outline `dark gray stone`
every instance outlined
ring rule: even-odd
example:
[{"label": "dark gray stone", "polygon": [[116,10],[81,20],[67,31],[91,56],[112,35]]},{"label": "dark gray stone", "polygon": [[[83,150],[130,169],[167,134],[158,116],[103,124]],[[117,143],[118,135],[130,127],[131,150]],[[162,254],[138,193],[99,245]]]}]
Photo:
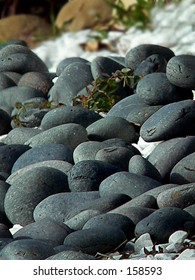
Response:
[{"label": "dark gray stone", "polygon": [[0,73],[0,90],[2,90],[9,87],[14,86],[16,85],[13,80],[8,77],[8,76],[3,73]]},{"label": "dark gray stone", "polygon": [[25,226],[16,232],[13,236],[14,239],[26,239],[30,238],[31,239],[40,240],[44,241],[53,246],[57,246],[63,244],[63,242],[65,238],[68,234],[72,232],[65,224],[53,221],[51,217],[51,219],[46,218],[29,224]]},{"label": "dark gray stone", "polygon": [[96,154],[95,157],[95,159],[101,161],[117,166],[122,171],[128,171],[128,167],[129,161],[135,154],[135,152],[126,147],[123,147],[111,146],[99,150]]},{"label": "dark gray stone", "polygon": [[108,225],[114,228],[114,229],[118,229],[122,230],[125,234],[127,239],[129,240],[133,238],[134,236],[134,232],[135,226],[132,220],[126,216],[116,213],[104,213],[106,214],[101,214],[94,217],[93,217],[87,221],[83,227],[83,229],[96,228],[100,228]]},{"label": "dark gray stone", "polygon": [[[186,136],[188,137],[180,138],[174,138],[163,142],[157,145],[157,146],[148,157],[149,162],[150,162],[154,165],[161,175],[162,178],[164,182],[169,182],[169,178],[171,171],[176,164],[183,158],[188,155],[194,152],[195,152],[195,137],[193,136]],[[168,155],[168,159],[167,161],[167,157]]]},{"label": "dark gray stone", "polygon": [[86,222],[93,217],[94,217],[101,214],[101,212],[100,210],[88,209],[86,210],[84,210],[74,216],[65,222],[66,225],[73,230],[78,230],[82,229]]},{"label": "dark gray stone", "polygon": [[76,207],[81,204],[85,202],[90,201],[92,204],[95,199],[96,199],[100,198],[98,190],[93,192],[73,192],[60,193],[52,195],[44,199],[36,206],[33,214],[35,221],[36,221],[40,220],[44,218],[48,218],[52,217],[53,220],[59,222],[64,222],[69,219],[73,217],[69,215],[71,211],[75,210]]},{"label": "dark gray stone", "polygon": [[86,128],[88,134],[88,138],[91,140],[99,141],[103,141],[107,139],[114,138],[120,138],[129,142],[130,143],[134,142],[136,139],[136,132],[134,126],[130,123],[121,117],[107,116],[106,117],[99,120],[93,123]]},{"label": "dark gray stone", "polygon": [[189,135],[194,135],[195,131],[194,125],[195,117],[195,101],[191,100],[185,100],[183,101],[175,102],[164,106],[147,119],[141,127],[140,132],[140,136],[147,142],[166,140],[177,137],[181,137]]},{"label": "dark gray stone", "polygon": [[96,260],[96,257],[88,254],[86,254],[80,251],[79,252],[77,251],[76,251],[67,250],[60,252],[47,258],[47,260],[86,260],[84,261],[89,260]]},{"label": "dark gray stone", "polygon": [[68,57],[64,59],[57,65],[56,72],[57,76],[60,76],[62,72],[63,72],[65,68],[71,64],[76,62],[88,64],[90,63],[89,61],[83,58],[79,57]]},{"label": "dark gray stone", "polygon": [[16,240],[8,244],[1,250],[0,254],[0,258],[3,260],[44,260],[50,256],[55,254],[55,252],[52,246],[47,243],[38,240],[28,239],[22,239],[20,240]]},{"label": "dark gray stone", "polygon": [[108,112],[107,115],[108,116],[122,117],[122,118],[126,119],[129,113],[130,113],[133,106],[137,106],[142,104],[142,105],[146,106],[146,105],[140,97],[136,94],[133,94],[129,96],[116,103]]},{"label": "dark gray stone", "polygon": [[49,96],[49,100],[68,105],[72,105],[73,103],[73,99],[77,96],[79,91],[81,90],[93,81],[93,78],[91,72],[90,65],[89,65],[85,63],[76,62],[67,66],[63,71],[54,85],[50,90],[48,94]]},{"label": "dark gray stone", "polygon": [[142,220],[136,225],[135,230],[135,236],[138,237],[145,233],[149,233],[152,239],[152,241],[158,244],[165,243],[167,243],[170,235],[176,231],[179,230],[183,230],[188,232],[190,236],[194,234],[195,230],[195,219],[188,213],[182,209],[173,207],[164,207],[166,208],[159,209]]},{"label": "dark gray stone", "polygon": [[48,167],[39,167],[31,170],[26,171],[22,176],[18,175],[13,184],[9,188],[6,194],[4,204],[5,208],[5,212],[10,221],[14,224],[26,225],[30,223],[34,222],[33,215],[34,208],[45,198],[53,194],[63,192],[68,192],[69,190],[67,180],[67,176],[62,172],[56,169]]},{"label": "dark gray stone", "polygon": [[173,188],[166,190],[160,193],[157,198],[157,203],[159,208],[168,207],[175,207],[182,208],[182,209],[190,205],[195,203],[195,183],[190,183],[192,184],[185,184],[173,187]]},{"label": "dark gray stone", "polygon": [[11,129],[11,119],[8,113],[5,111],[1,109],[0,110],[0,135],[3,135],[9,133],[9,132]]},{"label": "dark gray stone", "polygon": [[108,163],[97,160],[84,160],[86,161],[81,161],[75,164],[70,171],[68,175],[68,182],[70,190],[73,192],[97,191],[99,188],[100,183],[106,178],[112,174],[116,173],[117,172],[121,170],[118,167]]},{"label": "dark gray stone", "polygon": [[65,223],[74,217],[76,217],[80,213],[87,210],[94,210],[101,211],[101,213],[105,213],[129,201],[129,197],[125,195],[121,194],[112,194],[108,196],[99,197],[99,192],[93,191],[95,192],[78,192],[54,195],[47,198],[40,202],[37,206],[34,211],[34,217],[35,221],[41,219],[45,217],[52,217],[54,220]]},{"label": "dark gray stone", "polygon": [[27,47],[20,45],[10,44],[1,49],[0,50],[0,62],[1,60],[0,68],[0,72],[6,71],[10,71],[17,72],[22,74],[28,72],[34,71],[41,72],[48,72],[47,66],[45,64],[36,54]]},{"label": "dark gray stone", "polygon": [[102,181],[99,187],[100,195],[102,196],[107,194],[118,193],[122,193],[127,195],[131,198],[134,198],[139,195],[151,189],[155,188],[161,184],[157,181],[148,177],[135,174],[127,172],[128,171],[121,171],[123,172],[118,172],[112,175],[111,175]]},{"label": "dark gray stone", "polygon": [[130,112],[129,113],[126,117],[126,120],[135,125],[140,127],[148,118],[162,107],[163,106],[148,106],[147,104],[143,104],[143,103],[141,104],[133,104],[128,107]]},{"label": "dark gray stone", "polygon": [[126,66],[132,69],[136,69],[141,62],[150,56],[154,54],[157,54],[164,58],[167,61],[174,56],[174,52],[170,49],[169,48],[153,44],[141,44],[129,50],[126,54],[125,58],[125,62]]},{"label": "dark gray stone", "polygon": [[138,97],[142,98],[145,103],[152,106],[160,105],[164,105],[175,102],[187,99],[193,99],[193,95],[192,91],[189,91],[185,89],[183,89],[172,84],[167,78],[166,74],[164,73],[151,73],[142,78],[138,83],[136,89],[136,93],[140,96]]},{"label": "dark gray stone", "polygon": [[160,182],[162,181],[162,178],[159,172],[148,160],[144,158],[140,155],[134,155],[130,160],[129,162],[128,169],[129,172],[132,173],[139,175],[146,176],[156,180]]},{"label": "dark gray stone", "polygon": [[13,81],[15,85],[17,85],[22,75],[22,74],[16,72],[6,71],[2,73],[4,74]]},{"label": "dark gray stone", "polygon": [[186,55],[179,55],[174,57],[170,59],[167,65],[166,72],[167,77],[171,83],[182,88],[193,89],[195,89],[195,56],[193,55],[188,54]]},{"label": "dark gray stone", "polygon": [[0,211],[1,215],[0,213],[1,219],[0,224],[2,223],[6,223],[6,216],[4,208],[4,202],[5,196],[8,190],[10,185],[7,183],[1,180],[0,181]]},{"label": "dark gray stone", "polygon": [[6,178],[6,182],[10,184],[13,184],[16,177],[17,178],[19,174],[19,176],[23,175],[26,171],[31,170],[37,167],[51,167],[56,169],[62,172],[66,175],[68,175],[68,173],[71,169],[73,165],[70,163],[65,161],[59,160],[49,160],[47,161],[43,161],[28,165],[25,167],[13,173],[9,176]]},{"label": "dark gray stone", "polygon": [[87,133],[86,129],[82,126],[78,124],[71,123],[65,124],[64,124],[54,127],[51,128],[37,135],[36,135],[24,143],[27,145],[31,145],[29,146],[34,147],[44,144],[54,143],[55,144],[61,144],[65,145],[71,149],[73,151],[80,143],[88,141]]},{"label": "dark gray stone", "polygon": [[64,243],[66,245],[73,245],[79,247],[82,252],[85,253],[92,255],[96,255],[98,253],[104,254],[113,251],[118,247],[120,246],[120,247],[127,241],[126,236],[122,230],[116,229],[110,226],[103,226],[100,228],[95,228],[85,229],[79,230],[70,234],[65,238]]},{"label": "dark gray stone", "polygon": [[195,182],[195,152],[193,152],[180,160],[173,168],[170,175],[170,180],[172,183],[181,184],[179,185],[184,184],[191,183]]},{"label": "dark gray stone", "polygon": [[44,144],[37,147],[31,149],[22,154],[15,162],[12,168],[12,173],[16,172],[18,170],[31,164],[43,161],[50,160],[59,160],[66,161],[70,163],[73,163],[73,157],[72,152],[69,148],[62,144]]},{"label": "dark gray stone", "polygon": [[167,63],[166,59],[162,56],[158,54],[153,54],[148,57],[139,64],[135,70],[134,73],[135,76],[145,76],[151,73],[158,72],[166,72],[166,67]]},{"label": "dark gray stone", "polygon": [[12,170],[13,165],[18,158],[25,152],[31,148],[25,145],[15,144],[12,145],[6,145],[0,146],[0,168],[1,172],[5,172],[9,174],[11,173],[11,168]]},{"label": "dark gray stone", "polygon": [[31,138],[36,135],[40,133],[42,131],[39,129],[30,128],[24,127],[19,127],[11,130],[7,135],[5,139],[3,139],[3,143],[7,144],[23,144]]},{"label": "dark gray stone", "polygon": [[30,72],[23,74],[18,83],[18,86],[26,86],[34,88],[41,91],[42,92],[43,92],[46,96],[50,89],[53,85],[52,79],[46,74],[38,72]]},{"label": "dark gray stone", "polygon": [[134,206],[129,207],[127,206],[128,202],[114,209],[107,213],[113,213],[120,214],[126,216],[132,220],[132,221],[135,225],[140,221],[155,211],[155,209],[140,206],[136,207],[132,207]]},{"label": "dark gray stone", "polygon": [[94,80],[98,78],[105,78],[109,76],[113,73],[117,71],[117,70],[121,70],[125,67],[122,64],[110,58],[101,56],[98,56],[92,60],[91,65],[91,70]]},{"label": "dark gray stone", "polygon": [[88,126],[94,122],[102,118],[99,114],[86,108],[74,106],[67,106],[63,107],[60,107],[49,111],[43,118],[41,122],[41,129],[46,130],[52,128],[52,127],[67,123],[76,123],[82,125],[83,127],[87,127]]}]

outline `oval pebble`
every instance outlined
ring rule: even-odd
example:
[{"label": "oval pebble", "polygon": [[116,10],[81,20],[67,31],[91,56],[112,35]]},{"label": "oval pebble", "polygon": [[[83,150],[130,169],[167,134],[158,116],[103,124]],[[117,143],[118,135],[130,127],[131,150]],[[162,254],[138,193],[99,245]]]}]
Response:
[{"label": "oval pebble", "polygon": [[73,103],[73,99],[78,95],[79,91],[86,87],[89,84],[93,81],[93,77],[92,77],[90,65],[89,65],[85,63],[78,62],[74,62],[76,63],[72,63],[65,68],[53,86],[49,91],[48,95],[50,101],[54,101],[54,102],[68,105],[72,105]]},{"label": "oval pebble", "polygon": [[195,203],[195,183],[189,183],[191,184],[187,184],[179,185],[170,189],[164,191],[159,194],[157,198],[157,203],[159,208],[166,207],[175,207],[182,208],[182,209],[189,206],[190,205]]},{"label": "oval pebble", "polygon": [[48,72],[47,66],[45,64],[34,52],[27,47],[25,46],[20,45],[10,44],[1,49],[0,50],[0,61],[1,59],[0,70],[1,72],[6,71],[10,71],[17,72],[22,74],[28,72],[34,71],[41,72]]},{"label": "oval pebble", "polygon": [[134,127],[131,123],[120,117],[108,116],[99,120],[98,120],[90,125],[86,128],[89,140],[102,141],[112,138],[120,138],[127,141],[131,143],[135,141],[136,139],[136,132]]},{"label": "oval pebble", "polygon": [[93,217],[87,221],[83,227],[83,229],[95,228],[99,228],[103,227],[107,225],[111,226],[115,231],[115,229],[119,229],[123,231],[125,234],[127,239],[129,240],[133,238],[134,236],[134,232],[135,226],[132,220],[126,216],[116,213],[106,213],[98,215],[94,217]]},{"label": "oval pebble", "polygon": [[90,62],[87,60],[83,58],[79,57],[67,57],[61,61],[57,66],[56,71],[57,76],[60,76],[64,69],[71,64],[77,62],[81,63],[85,63],[89,64]]},{"label": "oval pebble", "polygon": [[109,226],[103,226],[99,228],[84,229],[76,231],[70,234],[65,238],[64,243],[66,245],[73,245],[79,247],[82,252],[85,253],[92,255],[96,255],[97,253],[104,254],[110,252],[114,250],[119,246],[120,246],[127,241],[126,236],[122,230],[117,229],[113,229],[113,227]]},{"label": "oval pebble", "polygon": [[41,240],[26,239],[22,239],[20,240],[16,240],[6,245],[0,252],[0,258],[4,260],[44,260],[50,256],[55,254],[55,252],[52,246],[45,242],[39,241]]},{"label": "oval pebble", "polygon": [[25,226],[16,232],[13,236],[14,239],[28,239],[28,238],[36,240],[41,240],[46,242],[52,246],[57,246],[63,244],[63,242],[65,238],[68,234],[72,232],[65,224],[53,221],[54,220],[46,218],[29,224]]},{"label": "oval pebble", "polygon": [[[181,159],[190,154],[194,152],[195,152],[195,137],[193,136],[186,136],[188,137],[183,137],[175,138],[165,141],[157,145],[156,147],[149,156],[148,158],[149,162],[150,162],[154,165],[161,175],[162,179],[166,182],[169,181],[171,171],[174,167]],[[169,155],[169,160],[167,160],[167,155]]]},{"label": "oval pebble", "polygon": [[126,147],[122,147],[110,146],[112,147],[107,147],[99,150],[96,154],[95,156],[95,160],[97,160],[105,162],[119,167],[120,170],[124,171],[128,171],[128,167],[129,161],[134,155],[135,154],[134,151]]},{"label": "oval pebble", "polygon": [[44,199],[36,206],[33,214],[35,222],[36,221],[41,220],[44,218],[48,218],[52,217],[53,220],[57,222],[64,222],[73,216],[69,217],[70,212],[74,210],[79,205],[85,202],[89,201],[93,202],[96,199],[100,198],[98,190],[93,192],[69,192],[59,193],[52,195],[51,195]]},{"label": "oval pebble", "polygon": [[181,137],[189,135],[194,135],[195,129],[193,124],[195,120],[195,101],[191,100],[182,101],[171,103],[164,106],[147,119],[141,127],[140,131],[140,135],[146,142],[150,142],[166,140],[177,137]]},{"label": "oval pebble", "polygon": [[69,148],[62,144],[44,144],[37,147],[32,148],[21,155],[15,162],[12,168],[12,173],[13,173],[31,164],[43,161],[50,160],[59,160],[66,161],[70,163],[73,163],[73,157],[72,152]]},{"label": "oval pebble", "polygon": [[193,152],[180,160],[174,167],[171,172],[170,177],[170,182],[178,184],[184,184],[191,183],[195,182],[195,152]]},{"label": "oval pebble", "polygon": [[151,73],[141,79],[138,83],[136,89],[136,93],[140,96],[138,97],[142,98],[145,103],[151,106],[161,105],[165,105],[171,103],[187,99],[193,99],[193,95],[191,91],[185,90],[172,84],[167,78],[166,74],[164,73]]},{"label": "oval pebble", "polygon": [[67,106],[65,107],[60,107],[49,111],[43,118],[41,122],[41,129],[46,130],[59,125],[67,123],[76,123],[82,125],[83,127],[87,127],[88,126],[94,122],[102,118],[99,114],[86,108],[74,106]]},{"label": "oval pebble", "polygon": [[157,181],[148,177],[135,174],[127,172],[128,171],[121,171],[123,172],[118,172],[112,175],[111,175],[102,181],[99,187],[100,195],[102,196],[107,194],[118,193],[122,193],[127,195],[132,198],[133,198],[143,193],[160,185],[160,182]]},{"label": "oval pebble", "polygon": [[156,54],[160,55],[167,61],[169,61],[175,55],[173,51],[170,49],[169,48],[158,45],[152,44],[142,44],[130,49],[126,54],[125,58],[125,62],[126,66],[132,69],[136,69],[141,62],[151,55]]},{"label": "oval pebble", "polygon": [[135,174],[149,177],[158,181],[161,182],[162,180],[161,174],[159,172],[148,160],[144,158],[140,155],[133,155],[135,156],[131,157],[130,162],[129,160],[128,170],[130,173],[134,173]]},{"label": "oval pebble", "polygon": [[42,130],[32,128],[22,127],[16,127],[18,128],[13,128],[7,135],[3,140],[3,144],[4,143],[8,145],[9,144],[23,144],[28,140],[34,136],[42,132],[40,131]]},{"label": "oval pebble", "polygon": [[156,210],[156,211],[145,218],[138,223],[135,228],[135,236],[138,237],[145,233],[149,233],[152,239],[152,241],[158,244],[165,243],[167,243],[169,238],[171,234],[178,230],[182,230],[190,232],[189,233],[189,235],[193,235],[195,231],[195,219],[188,213],[182,209],[174,207],[166,207]]},{"label": "oval pebble", "polygon": [[72,192],[87,191],[97,191],[99,188],[100,183],[107,177],[114,173],[118,172],[120,169],[117,167],[111,164],[97,160],[84,160],[86,161],[81,161],[75,164],[70,171],[68,175],[68,181],[69,187]]},{"label": "oval pebble", "polygon": [[36,135],[27,141],[26,140],[25,145],[30,145],[31,147],[35,147],[44,144],[54,143],[55,144],[63,144],[70,148],[73,151],[80,143],[88,141],[87,133],[86,129],[82,126],[78,124],[70,123],[66,124],[64,124],[54,127],[51,128],[37,135]]},{"label": "oval pebble", "polygon": [[178,55],[170,59],[167,65],[166,72],[167,77],[171,83],[182,88],[193,89],[195,89],[195,56],[193,55],[188,54],[184,55]]},{"label": "oval pebble", "polygon": [[5,207],[5,212],[10,221],[14,224],[26,225],[34,221],[33,217],[33,213],[35,206],[45,198],[53,194],[61,192],[68,192],[69,190],[67,180],[67,176],[62,172],[56,169],[48,167],[39,167],[25,172],[22,176],[18,175],[18,176],[8,190],[6,194],[4,203]]},{"label": "oval pebble", "polygon": [[52,81],[49,77],[49,76],[43,73],[37,72],[29,72],[24,74],[23,74],[18,83],[18,86],[28,86],[36,89],[42,91],[46,96],[47,94],[52,86],[53,86],[53,82]]}]

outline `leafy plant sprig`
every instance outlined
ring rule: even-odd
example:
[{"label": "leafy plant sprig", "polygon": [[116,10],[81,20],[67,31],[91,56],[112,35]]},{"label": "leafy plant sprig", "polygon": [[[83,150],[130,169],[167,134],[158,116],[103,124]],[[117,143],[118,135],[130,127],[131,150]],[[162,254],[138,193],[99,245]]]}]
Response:
[{"label": "leafy plant sprig", "polygon": [[123,68],[122,70],[118,70],[110,75],[105,75],[96,79],[92,84],[92,89],[86,88],[87,92],[87,96],[84,95],[75,97],[73,100],[73,105],[80,105],[91,110],[99,112],[108,112],[112,107],[115,104],[123,98],[120,94],[120,90],[121,86],[123,87],[128,87],[133,88],[141,78],[141,76],[133,76],[133,70],[128,68]]}]

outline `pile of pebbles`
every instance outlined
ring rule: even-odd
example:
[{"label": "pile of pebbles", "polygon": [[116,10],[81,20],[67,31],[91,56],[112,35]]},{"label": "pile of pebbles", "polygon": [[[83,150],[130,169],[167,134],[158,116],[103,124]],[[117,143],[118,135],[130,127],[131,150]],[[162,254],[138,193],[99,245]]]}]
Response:
[{"label": "pile of pebbles", "polygon": [[[177,55],[169,48],[158,45],[145,44],[129,49],[124,57],[98,56],[90,62],[80,57],[66,58],[60,62],[55,73],[49,72],[45,63],[20,40],[0,47],[0,132],[1,136],[0,149],[0,260],[81,259],[121,258],[140,259],[195,259],[195,165],[195,131],[194,127],[195,115],[195,102],[192,97],[195,86],[195,56],[187,54]],[[132,68],[135,74],[142,77],[133,88],[126,85],[119,90],[121,98],[104,116],[87,108],[72,105],[72,99],[81,94],[88,94],[87,88],[97,78],[124,68]],[[147,155],[143,152],[145,143],[153,143],[155,149]],[[18,223],[22,228],[15,232],[10,229]],[[48,106],[49,101],[61,105],[55,108]],[[57,76],[56,83],[52,80]]]}]

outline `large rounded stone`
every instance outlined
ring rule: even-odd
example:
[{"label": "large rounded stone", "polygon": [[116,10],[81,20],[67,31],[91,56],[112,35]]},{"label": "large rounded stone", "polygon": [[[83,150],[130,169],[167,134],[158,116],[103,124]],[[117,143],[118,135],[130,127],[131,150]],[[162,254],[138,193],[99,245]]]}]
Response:
[{"label": "large rounded stone", "polygon": [[118,172],[120,169],[117,167],[111,164],[97,160],[85,160],[77,163],[73,166],[68,175],[68,182],[70,190],[75,192],[84,191],[97,191],[99,188],[100,183],[107,177],[114,173]]},{"label": "large rounded stone", "polygon": [[100,228],[96,228],[85,229],[79,230],[70,234],[65,238],[64,243],[66,245],[73,245],[79,247],[82,252],[85,253],[92,255],[96,255],[98,253],[104,254],[113,251],[118,247],[125,243],[127,241],[126,236],[122,230],[116,229],[110,226],[103,226]]},{"label": "large rounded stone", "polygon": [[90,62],[85,59],[80,57],[67,57],[61,61],[60,62],[57,66],[56,71],[57,76],[60,76],[64,69],[71,64],[76,62],[83,63],[87,63],[87,64]]},{"label": "large rounded stone", "polygon": [[42,130],[32,128],[22,127],[18,127],[13,129],[7,134],[7,135],[5,139],[3,139],[3,143],[8,144],[23,144],[28,140],[34,136],[40,133],[41,131]]},{"label": "large rounded stone", "polygon": [[13,238],[16,239],[29,239],[27,238],[33,239],[40,240],[44,241],[53,246],[57,246],[63,244],[63,242],[65,238],[71,231],[67,226],[62,223],[56,222],[51,219],[49,219],[45,218],[45,219],[34,222],[27,225],[22,228],[15,233],[14,232]]},{"label": "large rounded stone", "polygon": [[118,172],[112,175],[111,175],[102,181],[99,187],[100,194],[101,196],[110,194],[115,193],[120,193],[125,194],[132,198],[133,198],[151,189],[155,188],[161,184],[157,181],[148,177],[135,174],[124,171],[120,172]]},{"label": "large rounded stone", "polygon": [[158,244],[165,243],[167,243],[170,235],[175,232],[175,231],[180,230],[188,231],[189,235],[193,235],[195,232],[195,219],[188,213],[182,209],[177,208],[173,207],[164,207],[166,208],[159,209],[139,222],[136,226],[135,229],[135,236],[138,237],[145,233],[149,233],[152,239],[152,241]]},{"label": "large rounded stone", "polygon": [[43,260],[49,257],[50,256],[55,254],[55,252],[52,246],[45,242],[39,241],[40,240],[26,239],[22,239],[20,240],[16,240],[8,244],[1,250],[0,254],[0,258],[4,260]]},{"label": "large rounded stone", "polygon": [[156,54],[160,55],[167,61],[173,57],[174,56],[174,52],[170,49],[169,48],[153,44],[141,44],[129,50],[126,54],[125,59],[125,63],[127,67],[134,69],[136,69],[141,62],[151,55]]},{"label": "large rounded stone", "polygon": [[72,152],[69,148],[64,145],[60,144],[44,144],[37,147],[31,149],[22,154],[15,162],[12,168],[12,173],[16,172],[18,170],[31,164],[43,161],[50,160],[59,160],[66,161],[70,163],[73,163],[73,159]]},{"label": "large rounded stone", "polygon": [[129,142],[130,143],[134,142],[136,139],[136,132],[134,127],[131,123],[120,117],[108,116],[106,117],[101,119],[93,123],[87,127],[88,138],[91,140],[101,141],[112,138],[120,138]]},{"label": "large rounded stone", "polygon": [[90,200],[92,204],[94,200],[100,198],[99,194],[100,193],[97,191],[92,192],[67,192],[59,193],[52,195],[51,195],[44,199],[36,206],[33,214],[35,221],[41,220],[44,218],[51,218],[51,216],[53,220],[57,222],[64,222],[70,218],[71,218],[70,213],[77,207],[81,205],[85,202],[85,203]]},{"label": "large rounded stone", "polygon": [[41,122],[41,129],[46,130],[52,128],[52,127],[67,123],[76,123],[82,125],[83,127],[87,127],[88,126],[92,123],[102,118],[99,114],[86,108],[74,106],[68,106],[64,107],[60,107],[49,111],[43,118]]},{"label": "large rounded stone", "polygon": [[166,72],[167,77],[171,83],[177,86],[184,88],[191,89],[195,89],[195,56],[193,55],[188,54],[186,55],[179,55],[174,57],[170,59],[167,65]]},{"label": "large rounded stone", "polygon": [[20,45],[10,44],[1,49],[0,50],[0,59],[1,63],[0,66],[0,70],[1,72],[6,71],[10,71],[17,72],[22,74],[28,72],[34,71],[41,72],[48,72],[47,66],[45,64],[35,53],[28,48],[24,46]]},{"label": "large rounded stone", "polygon": [[134,236],[134,230],[135,226],[132,220],[126,216],[116,213],[104,213],[106,214],[101,214],[94,217],[93,217],[87,221],[83,227],[83,229],[95,228],[99,228],[103,227],[107,225],[111,226],[115,229],[119,229],[123,231],[125,234],[128,240],[132,239]]},{"label": "large rounded stone", "polygon": [[170,177],[170,181],[173,183],[180,184],[184,184],[188,183],[195,182],[195,152],[194,152],[181,159],[174,167],[171,172]]},{"label": "large rounded stone", "polygon": [[93,78],[91,72],[90,65],[83,63],[79,62],[75,62],[67,66],[63,71],[54,85],[50,90],[48,96],[49,94],[49,100],[68,105],[72,105],[73,103],[73,99],[78,95],[79,91],[86,87],[89,84],[93,81]]},{"label": "large rounded stone", "polygon": [[67,180],[67,176],[62,172],[56,169],[47,167],[39,167],[33,169],[26,172],[21,176],[19,175],[15,180],[8,190],[5,197],[5,212],[10,221],[14,224],[26,225],[34,221],[33,217],[33,213],[35,206],[45,198],[53,194],[61,192],[68,192],[69,190]]},{"label": "large rounded stone", "polygon": [[136,93],[140,96],[138,97],[142,98],[145,103],[152,106],[160,105],[164,105],[175,102],[187,99],[193,99],[193,95],[191,91],[185,90],[178,87],[172,84],[167,78],[166,74],[164,73],[151,73],[141,79],[138,83],[136,89]]},{"label": "large rounded stone", "polygon": [[147,142],[166,140],[177,137],[181,137],[189,135],[194,135],[195,131],[194,125],[195,117],[195,101],[191,100],[185,100],[183,101],[175,102],[164,106],[147,119],[141,127],[140,132],[140,136]]},{"label": "large rounded stone", "polygon": [[161,176],[159,172],[148,160],[144,158],[140,155],[133,155],[135,156],[131,157],[130,162],[129,160],[128,170],[130,173],[134,173],[135,174],[149,177],[158,181],[161,182],[162,180]]},{"label": "large rounded stone", "polygon": [[190,205],[195,203],[195,183],[190,183],[192,184],[188,184],[180,185],[164,191],[159,194],[157,198],[157,203],[159,207],[159,208],[166,207],[173,207],[184,208],[189,206]]},{"label": "large rounded stone", "polygon": [[[148,160],[154,165],[161,175],[161,176],[165,182],[169,181],[169,178],[171,171],[176,164],[183,158],[188,155],[194,152],[195,152],[195,137],[193,136],[186,136],[188,137],[180,138],[174,138],[163,142],[157,145],[156,147],[149,156]],[[167,155],[169,156],[169,160],[167,160]]]},{"label": "large rounded stone", "polygon": [[80,143],[88,141],[87,133],[86,129],[82,126],[78,124],[70,123],[66,124],[63,124],[49,129],[33,137],[26,142],[25,143],[26,145],[30,145],[31,147],[35,147],[40,145],[45,144],[53,143],[66,145],[68,147],[73,151]]}]

